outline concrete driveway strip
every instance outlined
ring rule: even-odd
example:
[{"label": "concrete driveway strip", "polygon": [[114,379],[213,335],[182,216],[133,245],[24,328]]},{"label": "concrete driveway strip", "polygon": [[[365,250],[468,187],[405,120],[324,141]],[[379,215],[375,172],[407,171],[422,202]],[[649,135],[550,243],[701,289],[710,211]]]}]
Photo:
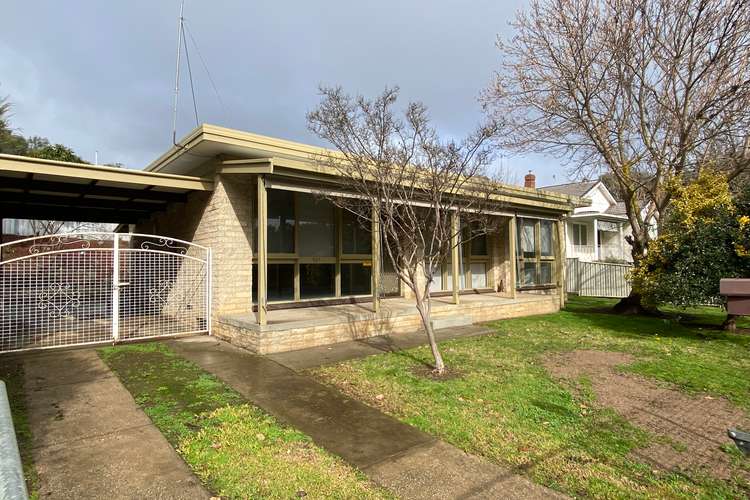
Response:
[{"label": "concrete driveway strip", "polygon": [[96,498],[119,499],[152,498],[165,499],[209,499],[210,495],[159,431],[137,405],[130,394],[92,349],[26,355],[20,359],[24,366],[28,413],[33,437],[33,456],[39,479],[40,498],[68,498],[75,499]]},{"label": "concrete driveway strip", "polygon": [[506,469],[464,452],[421,431],[316,381],[310,377],[296,372],[266,357],[255,355],[210,337],[195,337],[171,341],[169,345],[177,352],[223,380],[246,398],[281,420],[307,434],[319,445],[357,467],[379,484],[390,489],[401,498],[413,499],[458,498],[563,498],[563,496]]}]

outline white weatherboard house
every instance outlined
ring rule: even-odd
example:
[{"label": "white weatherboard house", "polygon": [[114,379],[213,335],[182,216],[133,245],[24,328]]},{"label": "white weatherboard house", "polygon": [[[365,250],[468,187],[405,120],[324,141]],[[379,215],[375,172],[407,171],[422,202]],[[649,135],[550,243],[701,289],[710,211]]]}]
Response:
[{"label": "white weatherboard house", "polygon": [[630,226],[626,215],[625,204],[615,199],[602,181],[589,181],[547,186],[542,189],[590,199],[591,206],[576,208],[568,217],[565,225],[566,241],[566,256],[586,262],[598,261],[621,262],[632,262],[630,247],[625,238],[630,232]]}]

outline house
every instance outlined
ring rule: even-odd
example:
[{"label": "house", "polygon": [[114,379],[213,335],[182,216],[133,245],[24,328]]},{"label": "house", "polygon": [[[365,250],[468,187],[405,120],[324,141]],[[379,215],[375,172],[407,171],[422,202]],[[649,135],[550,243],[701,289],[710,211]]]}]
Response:
[{"label": "house", "polygon": [[[143,170],[114,169],[0,155],[0,191],[9,186],[9,197],[0,202],[0,214],[22,218],[28,213],[43,219],[63,214],[73,220],[121,222],[121,232],[163,236],[194,245],[196,250],[210,249],[210,258],[192,260],[209,264],[207,297],[198,300],[177,289],[189,281],[185,268],[166,272],[156,268],[149,298],[132,298],[139,286],[133,274],[122,289],[130,306],[148,307],[151,315],[165,314],[152,303],[193,300],[174,310],[188,311],[193,331],[206,331],[258,353],[280,352],[394,332],[417,331],[421,323],[408,289],[401,285],[378,243],[381,239],[322,196],[349,195],[339,176],[314,161],[322,148],[206,124],[198,127]],[[497,185],[494,232],[473,239],[455,248],[433,284],[433,317],[436,328],[466,325],[476,322],[557,311],[564,302],[564,218],[587,203],[575,194],[507,185]],[[124,234],[114,246],[130,246],[133,251],[146,251],[145,245],[135,246],[138,239]],[[171,256],[171,240],[159,241],[161,255]],[[197,310],[208,301],[208,319],[200,319]],[[168,323],[163,319],[147,323],[155,326],[150,335],[159,335],[158,325]],[[144,337],[141,332],[128,332],[118,338]],[[167,333],[179,333],[179,324]]]},{"label": "house", "polygon": [[632,262],[630,247],[625,238],[631,231],[624,204],[614,198],[602,181],[587,181],[547,186],[542,189],[592,200],[589,206],[575,208],[565,222],[566,254],[567,258],[577,258],[584,261]]}]

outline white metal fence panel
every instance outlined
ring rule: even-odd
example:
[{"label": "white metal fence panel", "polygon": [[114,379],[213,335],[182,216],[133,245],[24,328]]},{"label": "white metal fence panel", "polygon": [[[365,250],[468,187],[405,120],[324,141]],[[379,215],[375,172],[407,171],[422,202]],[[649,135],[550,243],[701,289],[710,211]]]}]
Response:
[{"label": "white metal fence panel", "polygon": [[631,286],[627,274],[633,265],[601,262],[583,262],[576,258],[567,259],[566,289],[567,293],[574,293],[582,296],[599,297],[620,298],[628,296],[631,290]]},{"label": "white metal fence panel", "polygon": [[0,352],[112,342],[189,333],[208,333],[210,328],[210,277],[211,257],[209,249],[183,241],[153,235],[102,233],[72,233],[31,238],[0,245]]}]

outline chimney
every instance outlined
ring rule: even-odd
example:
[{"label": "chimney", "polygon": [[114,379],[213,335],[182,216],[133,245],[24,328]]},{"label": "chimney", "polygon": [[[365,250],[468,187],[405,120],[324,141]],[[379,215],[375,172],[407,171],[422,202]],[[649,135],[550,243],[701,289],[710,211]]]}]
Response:
[{"label": "chimney", "polygon": [[525,175],[524,180],[524,186],[525,188],[536,189],[535,175],[530,170],[529,173]]}]

